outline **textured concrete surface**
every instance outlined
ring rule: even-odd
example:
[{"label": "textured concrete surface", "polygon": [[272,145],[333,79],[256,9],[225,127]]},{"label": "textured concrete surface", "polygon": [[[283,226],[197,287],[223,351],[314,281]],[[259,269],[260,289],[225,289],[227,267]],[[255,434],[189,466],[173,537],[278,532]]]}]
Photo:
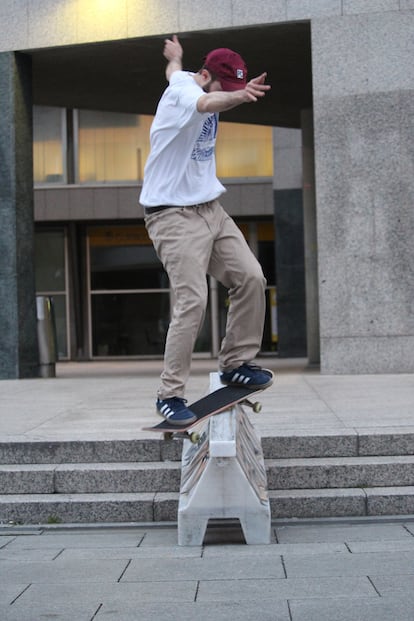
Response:
[{"label": "textured concrete surface", "polygon": [[414,577],[414,522],[408,519],[400,521],[337,521],[277,522],[273,524],[271,545],[246,547],[236,526],[210,527],[203,546],[177,547],[175,526],[163,528],[133,525],[107,528],[86,527],[78,528],[19,529],[7,527],[0,529],[0,560],[2,568],[0,591],[0,610],[2,621],[29,621],[53,618],[62,621],[88,621],[109,619],[115,621],[169,621],[194,619],[228,621],[232,619],[270,621],[356,621],[406,621],[414,615],[413,583]]}]

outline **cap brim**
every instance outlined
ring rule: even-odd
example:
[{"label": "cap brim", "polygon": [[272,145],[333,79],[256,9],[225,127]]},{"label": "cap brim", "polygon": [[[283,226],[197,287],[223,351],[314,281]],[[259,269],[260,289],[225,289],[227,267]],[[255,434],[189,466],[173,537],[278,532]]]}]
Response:
[{"label": "cap brim", "polygon": [[246,85],[246,82],[241,80],[236,82],[220,79],[220,83],[223,90],[228,92],[231,91],[235,91],[244,89]]}]

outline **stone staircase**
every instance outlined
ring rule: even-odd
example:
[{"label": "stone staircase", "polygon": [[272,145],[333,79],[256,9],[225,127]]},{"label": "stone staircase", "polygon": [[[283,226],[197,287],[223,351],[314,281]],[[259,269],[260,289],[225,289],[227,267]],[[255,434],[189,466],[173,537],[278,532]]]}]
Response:
[{"label": "stone staircase", "polygon": [[[96,522],[155,522],[176,521],[180,478],[181,440],[168,441],[144,440],[24,442],[0,443],[0,523],[34,524]],[[279,437],[263,437],[262,442],[267,472],[272,518],[300,518],[399,515],[414,513],[414,433],[373,433],[344,435],[329,433],[317,435],[283,435]]]}]

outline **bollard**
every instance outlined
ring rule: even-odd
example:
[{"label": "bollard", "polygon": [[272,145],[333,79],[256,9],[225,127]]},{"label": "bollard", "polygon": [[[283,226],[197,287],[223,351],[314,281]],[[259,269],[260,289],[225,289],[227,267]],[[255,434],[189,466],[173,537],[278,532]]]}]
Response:
[{"label": "bollard", "polygon": [[47,378],[56,377],[56,334],[53,301],[51,297],[47,296],[36,296],[37,318],[37,329],[39,353],[39,373],[41,378]]}]

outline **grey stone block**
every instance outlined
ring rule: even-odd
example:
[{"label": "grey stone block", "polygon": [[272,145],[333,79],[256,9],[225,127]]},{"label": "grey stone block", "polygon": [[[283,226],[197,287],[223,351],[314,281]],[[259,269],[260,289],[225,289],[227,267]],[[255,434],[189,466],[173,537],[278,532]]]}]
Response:
[{"label": "grey stone block", "polygon": [[414,457],[410,456],[391,457],[349,457],[339,458],[270,460],[266,461],[268,486],[272,489],[337,488],[379,486],[394,486],[409,485],[414,479]]},{"label": "grey stone block", "polygon": [[242,544],[235,548],[235,544],[205,545],[203,552],[203,558],[215,557],[218,562],[221,557],[227,557],[235,551],[239,557],[259,555],[261,557],[270,557],[277,558],[282,555],[295,555],[304,556],[318,554],[323,554],[350,553],[345,544],[340,542],[336,543],[300,543],[284,544],[275,542],[269,545],[248,545]]},{"label": "grey stone block", "polygon": [[358,429],[359,447],[359,455],[414,455],[414,430],[411,428],[399,428],[395,427],[389,429],[377,430],[373,429],[369,430]]},{"label": "grey stone block", "polygon": [[365,503],[365,495],[363,491],[358,489],[316,490],[308,490],[289,490],[269,491],[269,498],[271,510],[271,514],[273,519],[285,517],[294,518],[334,517],[343,516],[363,516],[366,514]]},{"label": "grey stone block", "polygon": [[[37,619],[53,619],[56,621],[72,621],[76,618],[76,621],[90,621],[90,619],[95,618],[95,614],[100,605],[94,602],[85,604],[80,606],[72,603],[68,603],[62,606],[54,603],[53,599],[49,599],[49,601],[36,605],[36,615]],[[4,621],[33,621],[33,607],[31,604],[23,605],[18,601],[11,607],[4,608],[0,606],[0,618]]]},{"label": "grey stone block", "polygon": [[414,560],[414,551],[403,552],[360,554],[330,554],[304,557],[290,556],[285,558],[285,567],[288,578],[324,576],[328,577],[367,576],[377,573],[379,567],[382,575],[390,576],[412,572]]},{"label": "grey stone block", "polygon": [[182,450],[183,442],[181,439],[172,439],[174,440],[160,441],[159,445],[160,449],[161,461],[181,461]]},{"label": "grey stone block", "polygon": [[341,0],[287,0],[287,20],[298,20],[322,17],[336,16],[340,16],[342,12],[342,7]]},{"label": "grey stone block", "polygon": [[387,552],[400,551],[414,551],[414,538],[408,538],[403,540],[377,541],[351,542],[347,542],[347,547],[352,554],[359,554]]},{"label": "grey stone block", "polygon": [[412,597],[408,596],[404,598],[372,598],[368,599],[349,596],[349,597],[341,599],[318,599],[310,600],[298,599],[290,602],[290,606],[292,615],[292,621],[333,621],[354,621],[358,619],[365,621],[407,621],[413,617],[414,611],[414,601]]},{"label": "grey stone block", "polygon": [[157,522],[171,521],[176,522],[178,513],[178,492],[176,493],[156,493],[154,500],[154,521]]},{"label": "grey stone block", "polygon": [[174,462],[169,463],[163,462],[145,462],[145,464],[140,463],[86,464],[70,464],[61,465],[56,468],[55,481],[55,489],[57,493],[103,493],[116,492],[120,493],[151,492],[168,492],[179,491],[180,478],[181,472],[178,464]]},{"label": "grey stone block", "polygon": [[127,17],[128,21],[128,32],[129,36],[142,36],[150,34],[176,32],[180,31],[179,20],[179,11],[177,11],[177,0],[153,0],[150,4],[146,5],[129,0]]},{"label": "grey stone block", "polygon": [[51,606],[59,608],[75,602],[79,605],[94,603],[97,611],[100,604],[108,604],[122,610],[126,602],[138,610],[140,605],[147,602],[179,603],[194,602],[197,591],[197,581],[193,580],[189,581],[171,580],[162,580],[162,595],[160,595],[160,579],[154,582],[132,583],[112,581],[93,581],[93,574],[90,574],[89,579],[82,582],[69,581],[60,583],[46,584],[35,583],[19,599],[14,605],[18,607],[25,606],[29,603],[33,606],[45,606],[45,602],[52,602]]},{"label": "grey stone block", "polygon": [[135,462],[156,461],[160,459],[161,440],[100,440],[95,441],[87,440],[60,441],[0,442],[0,463],[9,464],[72,463],[82,462]]},{"label": "grey stone block", "polygon": [[41,494],[54,493],[54,470],[53,466],[34,466],[0,465],[0,489],[2,494],[14,494],[37,493]]},{"label": "grey stone block", "polygon": [[356,13],[383,12],[388,11],[398,11],[400,8],[399,0],[343,0],[343,14],[346,15]]},{"label": "grey stone block", "polygon": [[414,577],[413,573],[406,575],[399,574],[394,576],[384,575],[379,575],[383,571],[378,571],[378,575],[371,575],[370,578],[378,591],[382,597],[398,595],[402,596],[407,595],[414,597],[412,593],[414,582]]},{"label": "grey stone block", "polygon": [[34,562],[53,561],[56,557],[62,553],[62,548],[34,549],[18,549],[11,547],[0,549],[0,558],[1,562],[5,561],[18,562]]},{"label": "grey stone block", "polygon": [[407,486],[405,487],[382,487],[367,489],[365,490],[367,497],[367,515],[389,515],[414,514],[414,486]]},{"label": "grey stone block", "polygon": [[276,531],[278,542],[291,544],[306,543],[339,542],[395,541],[411,541],[412,537],[409,532],[405,529],[403,524],[380,524],[376,523],[356,524],[323,524],[315,524],[284,526],[277,527]]},{"label": "grey stone block", "polygon": [[319,577],[293,578],[281,580],[219,580],[201,581],[196,601],[205,602],[212,602],[229,601],[229,592],[232,601],[272,600],[325,597],[323,598],[356,597],[370,596],[377,598],[377,594],[367,577]]},{"label": "grey stone block", "polygon": [[232,10],[233,25],[249,25],[255,22],[258,23],[271,23],[285,21],[287,17],[286,0],[261,0],[260,4],[254,4],[242,2],[233,3]]},{"label": "grey stone block", "polygon": [[[325,374],[355,374],[368,373],[377,374],[410,373],[414,372],[414,361],[412,355],[414,344],[414,336],[399,336],[382,337],[374,336],[369,338],[358,336],[360,337],[321,337],[321,371]],[[408,416],[406,421],[402,420],[402,424],[409,424]]]},{"label": "grey stone block", "polygon": [[265,459],[292,458],[343,456],[357,456],[357,434],[353,432],[338,433],[338,432],[325,433],[318,435],[313,432],[302,432],[299,430],[293,435],[286,435],[280,434],[276,436],[268,437],[262,437],[261,442]]},{"label": "grey stone block", "polygon": [[116,522],[152,522],[154,518],[153,509],[154,494],[144,493],[140,494],[107,494],[39,495],[13,495],[0,497],[0,522],[12,522],[27,524],[45,524],[51,521],[71,523]]},{"label": "grey stone block", "polygon": [[7,561],[2,562],[2,582],[5,584],[9,583],[13,584],[19,581],[27,584],[31,583],[42,584],[55,584],[72,582],[76,583],[91,582],[91,576],[93,576],[95,582],[117,582],[123,573],[128,563],[126,560],[101,560],[97,561],[85,560],[80,564],[75,561],[66,561],[58,562],[54,561],[32,562],[27,562],[23,563],[19,562]]},{"label": "grey stone block", "polygon": [[77,530],[67,532],[45,530],[41,536],[22,535],[16,537],[9,547],[9,549],[17,552],[25,550],[27,551],[34,550],[42,551],[59,549],[88,550],[93,550],[102,548],[113,549],[118,547],[125,548],[136,548],[140,544],[146,532],[138,529],[129,529],[125,531],[115,530],[110,530],[104,533],[100,527],[99,530],[92,530],[87,532]]},{"label": "grey stone block", "polygon": [[[140,619],[147,621],[153,619],[159,621],[194,621],[195,617],[199,621],[228,621],[233,618],[239,621],[250,621],[255,618],[261,621],[290,621],[290,617],[287,602],[282,601],[270,602],[257,601],[253,602],[225,602],[219,603],[209,602],[208,607],[202,603],[156,604],[139,604]],[[137,621],[137,609],[130,606],[129,602],[118,608],[108,604],[103,606],[95,617],[96,621]]]},{"label": "grey stone block", "polygon": [[28,584],[27,582],[18,580],[14,583],[9,583],[5,580],[2,580],[0,586],[0,600],[1,604],[9,604],[13,601],[27,588]]},{"label": "grey stone block", "polygon": [[207,29],[212,28],[216,28],[218,23],[232,25],[232,3],[228,2],[214,2],[214,11],[212,5],[201,4],[196,0],[180,0],[179,5],[179,31]]},{"label": "grey stone block", "polygon": [[[84,548],[72,548],[63,550],[61,556],[62,560],[71,560],[81,562],[85,559],[93,560],[106,559],[125,559],[129,560],[152,559],[157,559],[161,563],[166,559],[184,559],[197,557],[201,557],[202,552],[201,547],[193,546],[189,547],[185,546],[180,546],[176,545],[166,545],[130,547],[112,546],[114,547]],[[178,536],[175,533],[175,542]],[[0,559],[3,557],[0,550]]]},{"label": "grey stone block", "polygon": [[221,558],[219,564],[215,558],[187,558],[184,564],[182,559],[163,559],[162,563],[163,569],[163,577],[159,572],[159,559],[133,559],[122,577],[121,582],[152,582],[174,576],[175,580],[200,580],[204,581],[215,580],[231,580],[235,582],[240,581],[258,580],[266,576],[266,580],[280,580],[286,578],[280,556],[275,558],[255,556],[240,557],[236,564],[233,558]]}]

